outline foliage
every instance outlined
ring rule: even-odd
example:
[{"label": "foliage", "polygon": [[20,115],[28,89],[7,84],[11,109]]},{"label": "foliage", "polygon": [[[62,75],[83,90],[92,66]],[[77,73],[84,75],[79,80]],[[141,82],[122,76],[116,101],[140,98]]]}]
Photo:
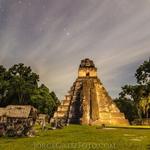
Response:
[{"label": "foliage", "polygon": [[149,113],[150,109],[150,96],[148,97],[147,97],[143,98],[145,97],[141,98],[141,99],[139,103],[139,105],[143,113],[146,117],[147,118],[149,118],[150,117]]},{"label": "foliage", "polygon": [[142,84],[144,84],[145,85],[150,83],[150,57],[148,61],[143,61],[145,62],[141,65],[139,67],[136,71],[136,74],[135,74],[137,81],[137,83]]},{"label": "foliage", "polygon": [[129,122],[133,121],[134,119],[138,117],[138,113],[135,104],[134,106],[134,101],[128,100],[130,99],[126,99],[122,100],[124,99],[120,99],[118,98],[117,100],[117,97],[114,101],[119,109],[120,109],[120,111],[124,113],[126,118],[128,118]]},{"label": "foliage", "polygon": [[2,107],[11,104],[20,104],[24,105],[29,104],[35,106],[39,111],[39,112],[48,114],[51,116],[57,107],[59,103],[58,104],[59,101],[54,92],[52,92],[50,93],[48,88],[44,85],[43,84],[39,86],[38,85],[39,79],[39,75],[33,72],[31,68],[24,65],[25,64],[19,63],[21,64],[16,64],[14,65],[10,68],[8,70],[2,66],[0,66],[0,106]]},{"label": "foliage", "polygon": [[8,71],[9,77],[10,87],[9,85],[8,96],[9,100],[12,100],[8,103],[23,104],[28,104],[30,99],[30,96],[35,88],[38,86],[39,76],[37,74],[33,73],[30,67],[27,67],[20,63],[20,64],[12,66]]},{"label": "foliage", "polygon": [[[38,108],[39,112],[47,114],[49,114],[51,117],[53,113],[54,112],[58,105],[58,99],[55,94],[54,91],[52,94],[50,93],[48,88],[44,85],[42,84],[40,87],[35,89],[33,94],[31,96],[31,105],[36,106],[34,107]],[[55,95],[55,97],[53,96]]]},{"label": "foliage", "polygon": [[7,77],[7,73],[6,69],[2,66],[0,66],[0,105],[3,106],[6,104],[6,96],[8,92],[9,83]]},{"label": "foliage", "polygon": [[[137,80],[137,84],[135,85],[126,85],[122,87],[122,91],[119,94],[119,102],[126,103],[128,103],[127,100],[133,101],[132,102],[136,108],[138,115],[139,118],[145,118],[150,116],[150,103],[149,99],[150,95],[150,58],[148,61],[144,61],[144,63],[138,67],[138,69],[136,71],[135,76]],[[125,114],[127,113],[125,108],[123,108]],[[126,107],[125,103],[123,106],[124,107]],[[129,116],[127,116],[130,118],[133,118]]]}]

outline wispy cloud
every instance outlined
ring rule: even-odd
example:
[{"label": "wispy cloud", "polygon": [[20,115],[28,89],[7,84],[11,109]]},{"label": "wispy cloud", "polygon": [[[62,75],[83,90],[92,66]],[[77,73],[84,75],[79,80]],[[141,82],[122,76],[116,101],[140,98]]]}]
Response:
[{"label": "wispy cloud", "polygon": [[0,63],[6,66],[9,66],[15,63],[21,62],[32,66],[33,70],[40,74],[41,80],[43,82],[52,90],[56,91],[56,94],[61,97],[67,92],[75,79],[76,79],[78,67],[80,60],[86,57],[92,58],[97,66],[99,75],[102,81],[108,90],[111,96],[115,97],[118,93],[122,85],[126,83],[135,83],[134,75],[136,68],[146,59],[150,56],[150,28],[149,30],[150,22],[150,1],[148,0],[101,0],[46,0],[29,0],[31,1],[23,0],[21,3],[16,0],[0,0]]}]

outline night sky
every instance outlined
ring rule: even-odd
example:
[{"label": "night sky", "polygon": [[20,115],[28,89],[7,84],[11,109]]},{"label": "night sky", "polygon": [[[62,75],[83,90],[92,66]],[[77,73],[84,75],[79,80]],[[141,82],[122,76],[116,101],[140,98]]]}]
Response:
[{"label": "night sky", "polygon": [[9,67],[16,63],[23,63],[32,67],[33,71],[40,75],[40,81],[50,88],[50,90],[54,90],[59,98],[62,98],[67,92],[72,85],[76,78],[79,64],[81,59],[88,57],[94,60],[95,64],[98,69],[98,75],[109,92],[112,97],[116,97],[120,91],[121,87],[125,84],[129,84],[135,83],[134,73],[139,65],[150,56],[150,0],[0,0],[0,64]]}]

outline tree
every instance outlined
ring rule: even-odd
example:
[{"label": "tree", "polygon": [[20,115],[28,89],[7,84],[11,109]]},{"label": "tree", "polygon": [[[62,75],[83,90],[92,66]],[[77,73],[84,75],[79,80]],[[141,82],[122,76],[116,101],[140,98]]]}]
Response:
[{"label": "tree", "polygon": [[119,99],[124,101],[128,99],[129,100],[133,102],[136,107],[138,114],[139,118],[146,117],[150,116],[149,115],[149,107],[150,103],[149,99],[150,95],[150,58],[148,61],[144,61],[144,63],[137,68],[135,75],[138,84],[134,85],[126,85],[122,87],[122,90],[120,94],[119,92]]},{"label": "tree", "polygon": [[6,77],[7,77],[7,73],[6,68],[5,68],[2,66],[0,66],[0,106],[4,106],[6,103],[6,96],[8,92],[9,83]]},{"label": "tree", "polygon": [[39,86],[38,81],[39,83],[39,77],[36,73],[32,72],[32,70],[31,68],[24,65],[25,64],[19,63],[21,64],[16,64],[14,65],[10,68],[8,70],[2,66],[0,66],[0,105],[1,107],[6,106],[11,104],[24,105],[32,105],[38,109],[40,111],[39,112],[48,114],[48,115],[52,116],[54,112],[57,108],[59,104],[59,101],[57,97],[54,92],[49,92],[49,89],[44,85],[43,84]]},{"label": "tree", "polygon": [[35,73],[33,73],[30,67],[27,67],[20,63],[13,66],[8,70],[9,76],[9,80],[10,84],[8,92],[9,102],[9,103],[22,104],[28,104],[29,100],[30,100],[30,96],[34,90],[38,86],[39,76]]},{"label": "tree", "polygon": [[58,99],[55,94],[54,92],[50,93],[48,88],[43,84],[38,88],[36,89],[35,90],[31,97],[31,105],[32,105],[38,109],[40,113],[44,113],[50,115],[48,116],[52,116],[55,110],[59,103],[58,104]]},{"label": "tree", "polygon": [[129,99],[124,99],[116,98],[114,101],[119,109],[120,109],[120,111],[124,113],[126,118],[130,121],[128,122],[132,122],[134,119],[138,118],[138,114],[136,106],[134,105],[134,101],[132,101]]},{"label": "tree", "polygon": [[141,98],[140,103],[139,101],[139,105],[144,115],[144,117],[145,115],[147,119],[149,117],[150,103],[150,95],[149,97]]},{"label": "tree", "polygon": [[145,62],[141,65],[139,67],[136,71],[135,75],[137,80],[137,83],[145,85],[150,83],[150,57],[148,61],[143,61]]},{"label": "tree", "polygon": [[54,113],[57,109],[57,108],[60,104],[60,102],[54,91],[53,91],[50,93],[55,103],[55,106],[53,107],[52,116]]},{"label": "tree", "polygon": [[142,113],[140,105],[139,107],[139,102],[142,96],[143,96],[144,90],[143,86],[139,85],[126,85],[122,87],[122,90],[119,94],[119,99],[124,101],[128,100],[133,101],[131,102],[135,105],[139,118],[142,118]]}]

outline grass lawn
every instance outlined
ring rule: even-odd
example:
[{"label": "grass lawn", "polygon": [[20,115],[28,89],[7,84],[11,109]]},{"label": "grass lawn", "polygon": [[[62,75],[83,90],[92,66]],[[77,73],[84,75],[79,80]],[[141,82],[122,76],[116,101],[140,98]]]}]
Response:
[{"label": "grass lawn", "polygon": [[51,149],[58,150],[65,150],[63,149],[70,150],[89,150],[114,150],[147,150],[148,148],[148,144],[150,144],[150,127],[149,129],[123,128],[114,128],[98,129],[94,126],[85,126],[75,125],[71,125],[64,128],[65,129],[49,130],[44,131],[38,130],[36,131],[38,131],[35,137],[25,138],[10,138],[6,137],[0,138],[0,150],[53,150]]}]

